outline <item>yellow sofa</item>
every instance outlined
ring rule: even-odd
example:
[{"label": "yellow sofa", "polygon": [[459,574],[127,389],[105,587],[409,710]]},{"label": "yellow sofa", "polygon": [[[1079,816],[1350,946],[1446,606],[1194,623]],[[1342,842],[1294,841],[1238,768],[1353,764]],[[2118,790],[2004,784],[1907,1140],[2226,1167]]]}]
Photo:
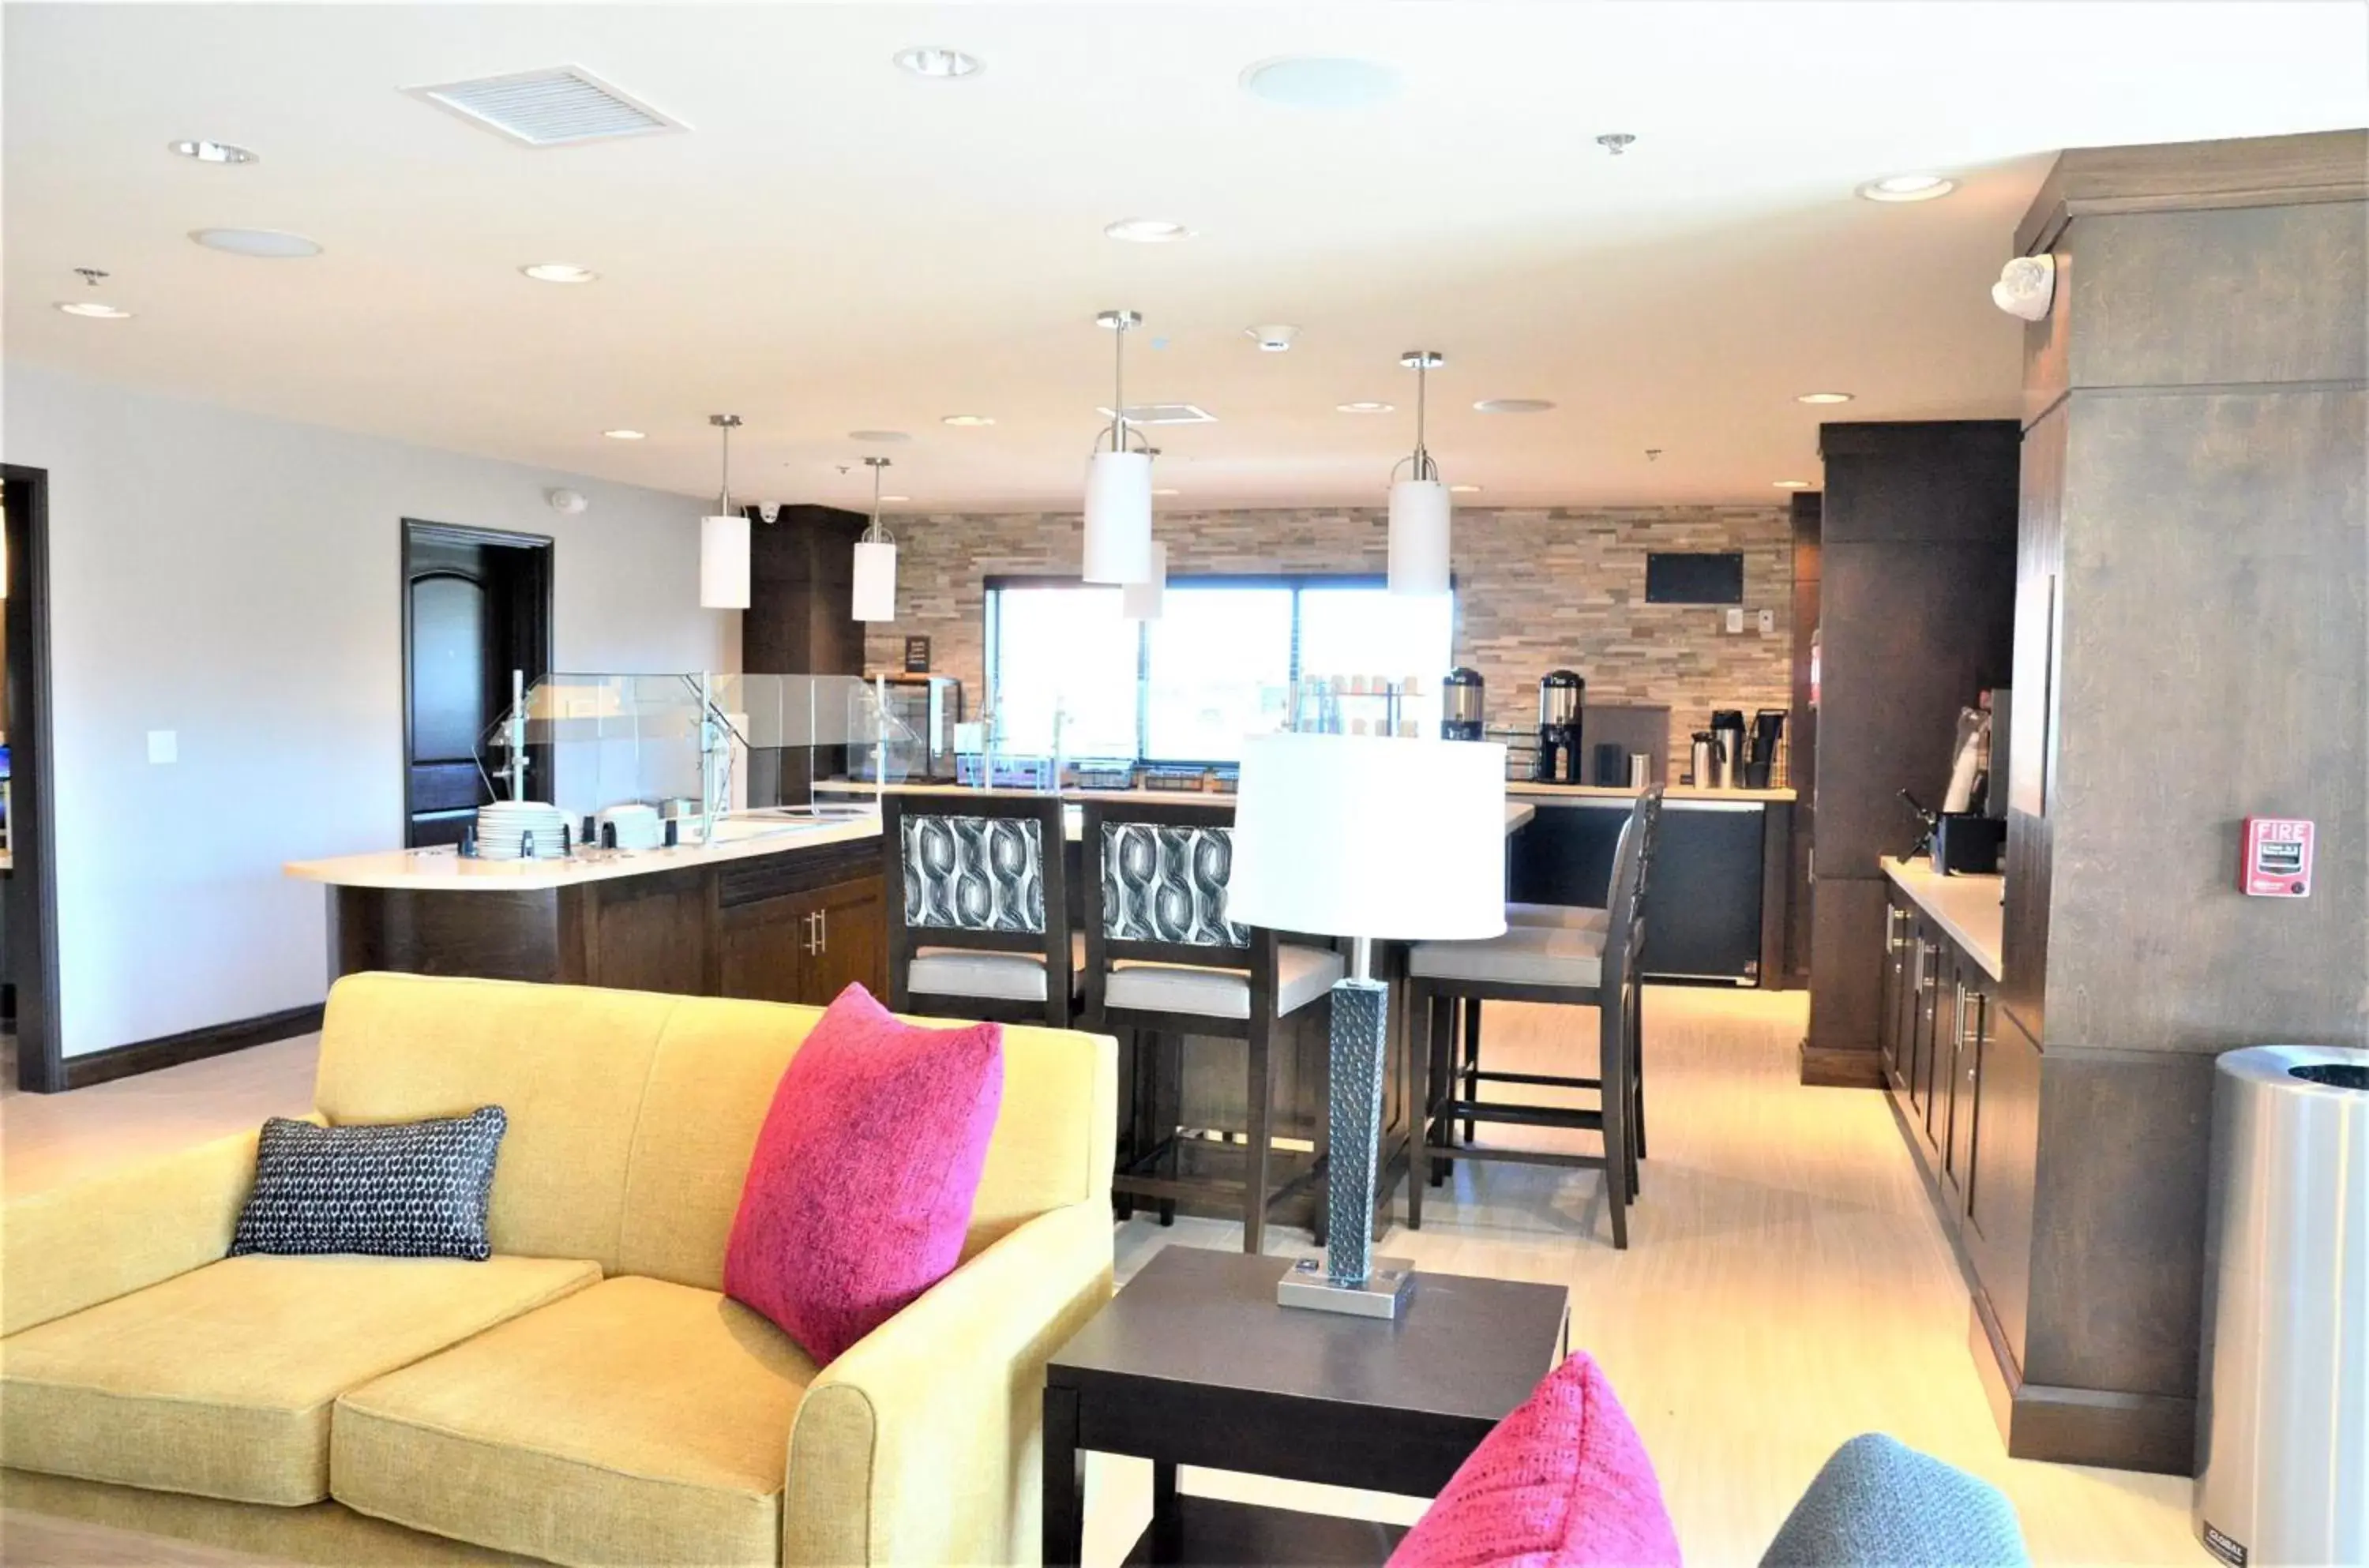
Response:
[{"label": "yellow sofa", "polygon": [[1043,1362],[1111,1293],[1115,1047],[1106,1036],[1008,1026],[1003,1097],[960,1266],[822,1372],[773,1325],[719,1294],[727,1238],[756,1136],[783,1068],[818,1014],[812,1009],[588,989],[369,974],[339,981],[327,1005],[315,1113],[330,1123],[402,1121],[500,1104],[510,1118],[491,1192],[491,1261],[224,1255],[252,1179],[253,1132],[6,1204],[0,1241],[0,1498],[9,1507],[197,1539],[284,1559],[343,1562],[548,1561],[587,1564],[1013,1562],[1037,1557]]}]

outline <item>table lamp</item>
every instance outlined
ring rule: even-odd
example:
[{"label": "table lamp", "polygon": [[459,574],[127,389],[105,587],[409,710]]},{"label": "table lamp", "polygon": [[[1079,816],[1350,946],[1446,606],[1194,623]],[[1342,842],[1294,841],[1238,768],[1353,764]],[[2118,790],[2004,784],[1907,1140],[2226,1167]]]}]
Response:
[{"label": "table lamp", "polygon": [[1278,1283],[1278,1303],[1379,1318],[1397,1317],[1413,1280],[1409,1261],[1370,1256],[1387,1050],[1387,986],[1372,979],[1372,942],[1481,939],[1505,933],[1505,747],[1488,743],[1285,732],[1247,739],[1241,765],[1226,909],[1229,920],[1282,931],[1351,938],[1350,966],[1331,995],[1327,1255],[1321,1273],[1311,1262],[1296,1266]]}]

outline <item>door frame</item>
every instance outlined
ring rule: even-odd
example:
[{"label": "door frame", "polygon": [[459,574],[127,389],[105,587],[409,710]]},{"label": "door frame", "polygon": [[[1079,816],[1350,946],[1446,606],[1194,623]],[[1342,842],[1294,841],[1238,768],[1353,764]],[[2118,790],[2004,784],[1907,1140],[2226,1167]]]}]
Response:
[{"label": "door frame", "polygon": [[18,1086],[29,1092],[56,1093],[68,1088],[58,1017],[59,979],[52,726],[48,471],[0,464],[0,480],[25,496],[23,506],[7,508],[9,532],[6,633],[8,676],[26,711],[6,715],[11,756],[10,841],[14,861],[6,894],[7,921],[16,993]]},{"label": "door frame", "polygon": [[555,539],[552,536],[445,523],[406,516],[399,521],[399,564],[398,583],[402,696],[398,720],[403,773],[402,815],[398,829],[398,841],[408,844],[413,815],[411,753],[413,623],[411,599],[415,541],[477,544],[527,552],[540,578],[540,591],[532,606],[536,624],[527,629],[527,640],[539,653],[543,675],[553,671],[555,592]]}]

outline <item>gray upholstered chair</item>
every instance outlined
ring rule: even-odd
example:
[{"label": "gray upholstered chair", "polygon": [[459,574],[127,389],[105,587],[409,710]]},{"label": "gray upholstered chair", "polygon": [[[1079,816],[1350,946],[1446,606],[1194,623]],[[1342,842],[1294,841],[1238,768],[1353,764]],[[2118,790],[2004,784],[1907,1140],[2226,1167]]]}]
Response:
[{"label": "gray upholstered chair", "polygon": [[1760,1568],[2021,1568],[2031,1561],[2013,1506],[1996,1487],[1882,1434],[1864,1434],[1847,1442],[1825,1462],[1764,1553]]},{"label": "gray upholstered chair", "polygon": [[[1328,948],[1284,943],[1274,931],[1240,926],[1225,918],[1225,890],[1231,865],[1230,807],[1224,805],[1089,801],[1082,812],[1085,928],[1083,1028],[1128,1036],[1132,1089],[1123,1114],[1122,1148],[1113,1185],[1124,1216],[1137,1197],[1156,1200],[1166,1221],[1179,1198],[1215,1197],[1240,1202],[1245,1253],[1262,1252],[1266,1211],[1280,1194],[1272,1180],[1275,1049],[1303,1019],[1320,1025],[1329,1017],[1329,990],[1345,970],[1342,955]],[[1184,1042],[1196,1036],[1242,1038],[1246,1046],[1245,1127],[1240,1139],[1202,1136],[1179,1125]]]},{"label": "gray upholstered chair", "polygon": [[894,1011],[1067,1027],[1074,1018],[1082,944],[1068,929],[1062,808],[1056,797],[933,796],[890,795],[885,802],[882,834],[888,920],[888,1003]]}]

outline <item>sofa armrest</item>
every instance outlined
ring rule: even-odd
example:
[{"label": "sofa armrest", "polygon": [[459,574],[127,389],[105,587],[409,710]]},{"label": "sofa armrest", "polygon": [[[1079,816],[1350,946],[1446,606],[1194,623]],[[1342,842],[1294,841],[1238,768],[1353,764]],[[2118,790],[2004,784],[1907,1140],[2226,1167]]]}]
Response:
[{"label": "sofa armrest", "polygon": [[784,1564],[1035,1562],[1040,1546],[1042,1394],[1046,1362],[1113,1294],[1113,1220],[1106,1202],[1070,1205],[1032,1219],[974,1257],[832,1363],[807,1391],[792,1427],[784,1506]]},{"label": "sofa armrest", "polygon": [[223,1258],[253,1183],[259,1131],[250,1130],[9,1200],[0,1211],[0,1335],[11,1335]]}]

